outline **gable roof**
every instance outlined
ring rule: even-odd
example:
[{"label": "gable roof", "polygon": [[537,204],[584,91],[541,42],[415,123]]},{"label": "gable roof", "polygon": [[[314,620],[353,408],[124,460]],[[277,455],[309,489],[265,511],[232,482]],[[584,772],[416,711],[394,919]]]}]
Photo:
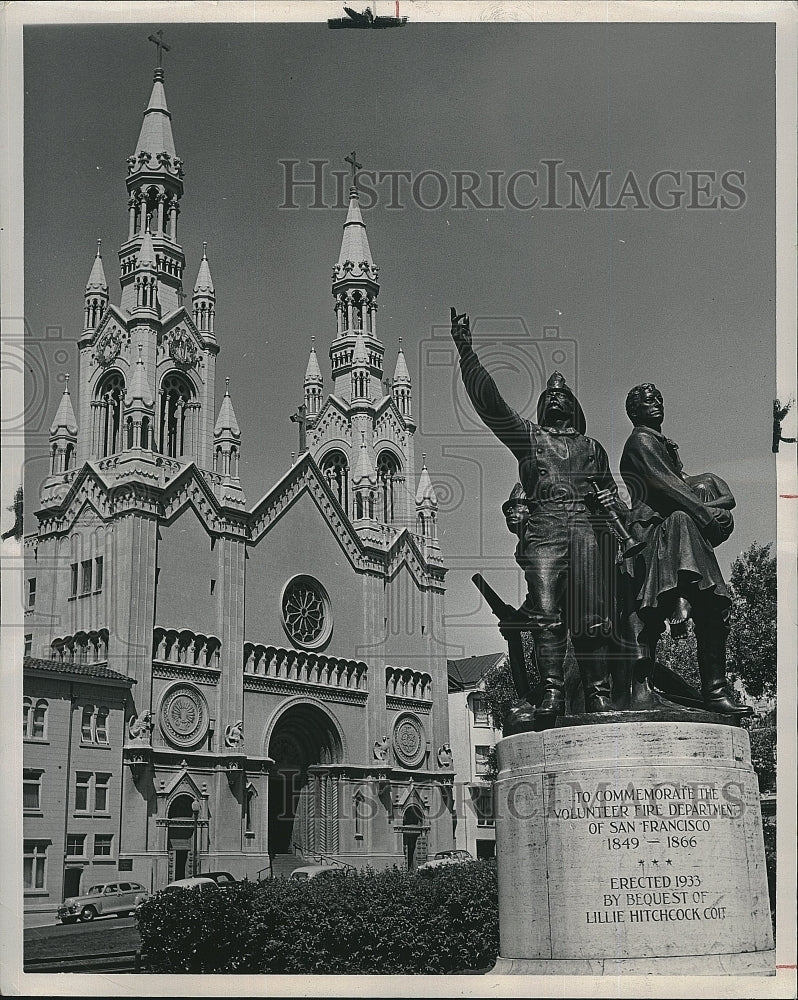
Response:
[{"label": "gable roof", "polygon": [[452,660],[447,660],[447,668],[450,692],[477,686],[487,672],[508,656],[504,651],[491,654],[477,655],[462,659]]}]

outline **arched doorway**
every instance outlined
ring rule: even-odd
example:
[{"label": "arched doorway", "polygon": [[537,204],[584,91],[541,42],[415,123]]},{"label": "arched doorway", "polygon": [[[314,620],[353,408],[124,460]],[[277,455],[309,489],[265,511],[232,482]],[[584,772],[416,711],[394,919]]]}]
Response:
[{"label": "arched doorway", "polygon": [[275,726],[268,741],[267,754],[276,762],[269,779],[268,816],[269,854],[323,853],[337,849],[337,836],[333,836],[333,827],[337,835],[337,810],[329,776],[324,771],[324,765],[340,763],[343,758],[341,740],[332,718],[319,706],[303,703],[288,707]]},{"label": "arched doorway", "polygon": [[427,832],[424,822],[424,818],[420,810],[415,806],[410,806],[403,814],[402,832],[403,854],[408,871],[414,871],[418,865],[427,860]]},{"label": "arched doorway", "polygon": [[190,794],[181,794],[173,800],[168,809],[168,831],[167,846],[169,861],[169,881],[190,877],[196,873],[199,868],[198,859],[198,838],[196,833],[199,810],[195,813],[193,807],[195,801]]}]

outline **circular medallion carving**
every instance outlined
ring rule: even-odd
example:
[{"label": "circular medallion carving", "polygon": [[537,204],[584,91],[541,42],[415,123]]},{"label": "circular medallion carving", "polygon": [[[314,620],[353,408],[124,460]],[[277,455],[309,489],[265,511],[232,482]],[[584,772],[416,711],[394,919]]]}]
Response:
[{"label": "circular medallion carving", "polygon": [[169,353],[174,362],[183,367],[190,367],[194,365],[197,354],[197,349],[193,339],[189,333],[182,328],[178,328],[171,335],[169,341]]},{"label": "circular medallion carving", "polygon": [[413,715],[406,714],[399,717],[396,721],[393,732],[393,745],[395,754],[400,763],[408,767],[414,767],[421,763],[425,752],[426,746],[423,727],[419,719]]},{"label": "circular medallion carving", "polygon": [[306,574],[294,578],[287,584],[283,592],[281,607],[284,626],[293,643],[304,648],[315,648],[323,644],[329,636],[332,629],[332,621],[329,598],[325,589],[318,581]]},{"label": "circular medallion carving", "polygon": [[169,741],[176,745],[183,747],[194,746],[204,738],[208,730],[209,716],[206,702],[200,692],[190,685],[177,685],[166,693],[161,703],[160,718],[161,729]]},{"label": "circular medallion carving", "polygon": [[118,357],[121,350],[122,338],[121,333],[117,328],[112,327],[104,334],[98,342],[95,349],[95,355],[99,364],[105,367],[110,364]]}]

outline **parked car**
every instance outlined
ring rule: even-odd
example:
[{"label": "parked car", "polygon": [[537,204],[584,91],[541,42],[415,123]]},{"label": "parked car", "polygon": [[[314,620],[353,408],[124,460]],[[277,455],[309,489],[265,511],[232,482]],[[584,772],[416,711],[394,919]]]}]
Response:
[{"label": "parked car", "polygon": [[132,914],[136,908],[149,894],[145,887],[136,882],[114,882],[93,885],[82,895],[67,898],[57,909],[57,919],[62,923],[71,923],[78,920],[89,921],[97,917],[111,915],[124,916]]},{"label": "parked car", "polygon": [[164,890],[171,890],[179,888],[193,888],[199,886],[206,886],[210,885],[221,887],[234,884],[236,880],[232,874],[226,871],[210,871],[208,872],[203,872],[195,876],[173,881],[166,886]]},{"label": "parked car", "polygon": [[234,883],[237,881],[231,873],[226,871],[210,871],[206,872],[202,872],[196,877],[209,878],[216,882],[219,885],[225,885]]},{"label": "parked car", "polygon": [[342,877],[347,875],[353,873],[355,869],[351,867],[342,867],[327,865],[309,865],[296,868],[291,873],[289,877],[289,881],[305,881],[319,877]]},{"label": "parked car", "polygon": [[447,866],[471,862],[475,860],[473,856],[468,850],[461,849],[438,851],[433,858],[418,866],[416,870],[418,874],[427,875],[431,874],[440,869]]},{"label": "parked car", "polygon": [[218,888],[218,884],[214,879],[204,875],[200,875],[173,881],[165,886],[164,891],[171,891],[179,889],[191,889],[199,887],[209,887]]}]

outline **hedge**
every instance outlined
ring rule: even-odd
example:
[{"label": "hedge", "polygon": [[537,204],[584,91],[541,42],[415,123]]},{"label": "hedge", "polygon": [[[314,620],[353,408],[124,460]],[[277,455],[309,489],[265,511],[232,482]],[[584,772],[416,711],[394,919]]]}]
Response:
[{"label": "hedge", "polygon": [[137,916],[142,948],[152,972],[186,973],[391,974],[413,973],[440,974],[487,968],[495,963],[499,947],[497,886],[495,860],[447,866],[428,879],[393,867],[379,872],[368,870],[346,877],[295,882],[283,880],[238,883],[221,889],[182,889],[154,895],[139,908]]}]

